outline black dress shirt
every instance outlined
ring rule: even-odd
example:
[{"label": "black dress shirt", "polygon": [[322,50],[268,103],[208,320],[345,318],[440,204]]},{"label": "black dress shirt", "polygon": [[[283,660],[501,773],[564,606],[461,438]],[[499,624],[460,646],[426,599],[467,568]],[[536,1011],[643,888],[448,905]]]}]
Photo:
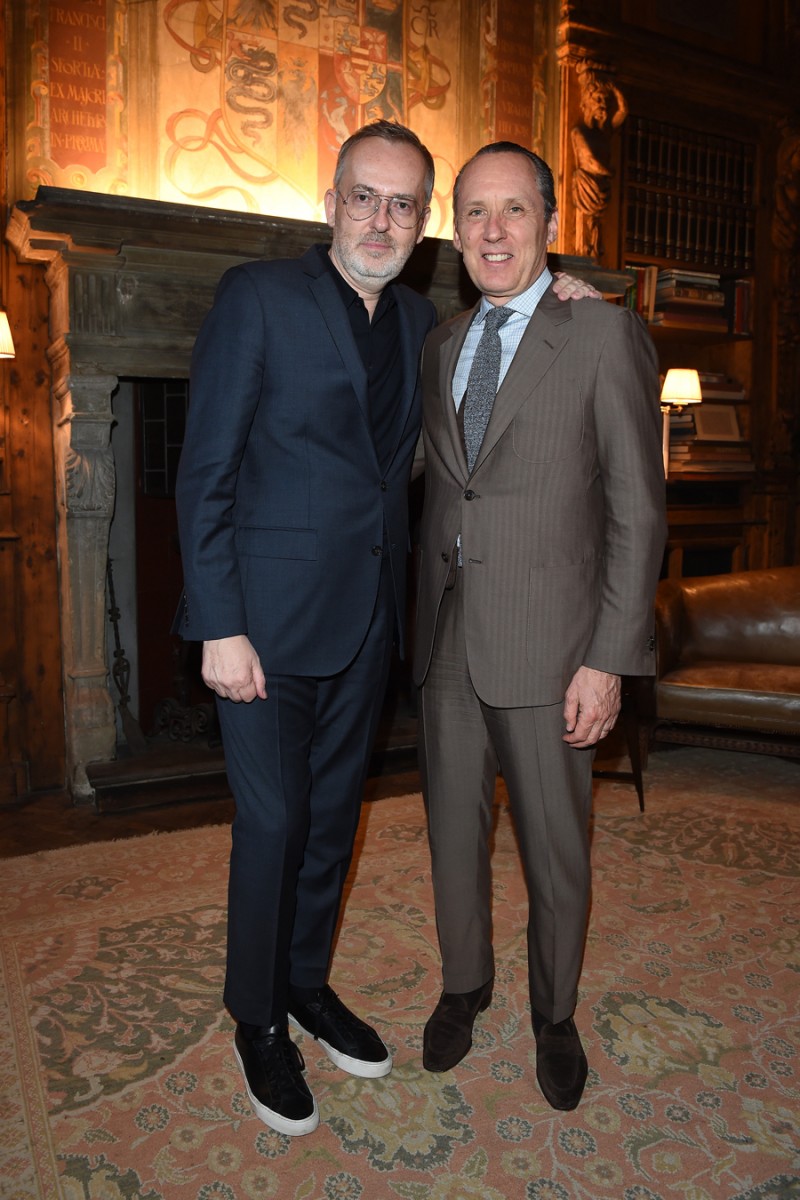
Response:
[{"label": "black dress shirt", "polygon": [[333,276],[347,312],[350,324],[368,379],[368,401],[374,443],[379,462],[382,467],[387,465],[394,445],[395,423],[402,380],[402,370],[399,314],[392,284],[386,286],[380,296],[371,321],[364,302],[337,269],[331,260],[326,246],[318,246],[319,251],[324,257]]}]

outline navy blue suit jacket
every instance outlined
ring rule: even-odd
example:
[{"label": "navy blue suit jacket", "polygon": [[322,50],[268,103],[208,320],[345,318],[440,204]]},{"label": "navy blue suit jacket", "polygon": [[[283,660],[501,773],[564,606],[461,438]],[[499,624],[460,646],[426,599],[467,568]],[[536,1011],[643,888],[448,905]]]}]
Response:
[{"label": "navy blue suit jacket", "polygon": [[208,640],[246,633],[259,654],[265,673],[323,676],[341,671],[354,657],[368,628],[377,594],[385,539],[389,548],[402,652],[408,534],[408,482],[421,419],[418,367],[423,340],[436,321],[434,306],[403,285],[393,284],[399,310],[403,367],[390,463],[381,470],[373,443],[367,405],[367,378],[336,283],[315,248],[296,260],[250,262],[233,268],[222,277],[213,306],[198,335],[192,359],[189,416],[178,476],[177,503],[186,597],[177,630],[186,639]]}]

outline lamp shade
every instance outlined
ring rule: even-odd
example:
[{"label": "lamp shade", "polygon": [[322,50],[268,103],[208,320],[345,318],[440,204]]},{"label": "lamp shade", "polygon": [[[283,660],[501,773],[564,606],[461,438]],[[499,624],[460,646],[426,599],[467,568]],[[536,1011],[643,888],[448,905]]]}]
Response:
[{"label": "lamp shade", "polygon": [[667,371],[661,391],[661,406],[681,406],[701,402],[702,394],[698,371],[693,369],[673,368]]},{"label": "lamp shade", "polygon": [[0,309],[0,359],[13,359],[15,356],[15,352],[13,340],[8,319],[6,312]]}]

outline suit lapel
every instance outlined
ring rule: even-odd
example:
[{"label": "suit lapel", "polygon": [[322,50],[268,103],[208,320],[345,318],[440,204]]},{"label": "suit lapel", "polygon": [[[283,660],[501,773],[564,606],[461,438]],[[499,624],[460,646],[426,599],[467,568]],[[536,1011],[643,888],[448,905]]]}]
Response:
[{"label": "suit lapel", "polygon": [[454,319],[449,326],[449,338],[441,345],[439,361],[439,401],[441,406],[440,417],[447,432],[451,452],[450,466],[467,480],[468,472],[465,450],[453,397],[452,384],[457,364],[468,330],[478,307],[476,307]]},{"label": "suit lapel", "polygon": [[401,290],[397,289],[394,294],[398,310],[401,338],[403,381],[397,410],[395,414],[391,455],[389,461],[393,460],[412,411],[413,403],[417,388],[419,371],[419,359],[421,340],[416,334],[416,325],[411,307]]},{"label": "suit lapel", "polygon": [[338,352],[351,379],[357,401],[367,426],[371,430],[368,406],[367,373],[360,356],[342,300],[328,267],[321,261],[315,247],[302,256],[301,261],[309,276],[309,287]]},{"label": "suit lapel", "polygon": [[511,423],[522,405],[531,399],[531,395],[569,340],[569,327],[571,320],[570,304],[559,300],[549,288],[535,309],[508,371],[498,392],[484,440],[474,468],[478,468]]}]

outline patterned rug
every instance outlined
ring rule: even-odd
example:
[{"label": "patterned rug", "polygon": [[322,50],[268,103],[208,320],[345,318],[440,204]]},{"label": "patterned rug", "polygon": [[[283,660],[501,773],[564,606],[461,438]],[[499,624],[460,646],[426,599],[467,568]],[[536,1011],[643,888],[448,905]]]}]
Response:
[{"label": "patterned rug", "polygon": [[495,939],[498,969],[493,1005],[476,1023],[474,1051],[454,1071],[436,1076],[421,1069],[422,1029],[440,991],[422,800],[413,796],[366,804],[332,979],[344,999],[374,1021],[395,1054],[395,1069],[385,1081],[356,1080],[337,1070],[308,1038],[299,1039],[323,1121],[311,1136],[292,1140],[268,1130],[252,1115],[231,1051],[232,1022],[221,1008],[228,829],[216,827],[51,852],[4,861],[0,903],[0,1197],[78,1200],[562,1200],[780,1200],[800,1196],[798,974],[799,765],[762,757],[686,748],[654,755],[646,776],[647,812],[641,815],[629,784],[597,781],[593,837],[594,899],[577,1017],[591,1065],[586,1094],[575,1113],[555,1113],[538,1092],[526,986],[525,938],[526,904],[503,787],[499,788],[495,855]]}]

